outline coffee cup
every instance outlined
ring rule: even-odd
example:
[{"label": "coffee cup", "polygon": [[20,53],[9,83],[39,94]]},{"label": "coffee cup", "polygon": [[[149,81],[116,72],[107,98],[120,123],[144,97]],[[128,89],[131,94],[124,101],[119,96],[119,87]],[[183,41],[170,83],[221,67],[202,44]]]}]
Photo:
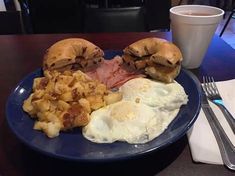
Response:
[{"label": "coffee cup", "polygon": [[171,26],[173,43],[177,45],[181,51],[183,56],[182,66],[186,68],[191,69],[198,68],[201,64],[213,36],[219,23],[224,15],[224,11],[222,9],[210,6],[200,5],[181,5],[170,8],[170,12]]}]

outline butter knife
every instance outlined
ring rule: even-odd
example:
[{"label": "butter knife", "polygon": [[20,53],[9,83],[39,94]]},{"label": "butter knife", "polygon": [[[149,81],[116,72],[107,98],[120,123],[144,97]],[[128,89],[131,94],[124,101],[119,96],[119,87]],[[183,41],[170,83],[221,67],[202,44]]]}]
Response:
[{"label": "butter knife", "polygon": [[234,170],[235,170],[235,148],[223,129],[219,122],[217,118],[209,104],[205,93],[202,87],[202,95],[201,93],[202,99],[202,108],[205,115],[209,123],[215,137],[218,144],[221,155],[223,162],[229,169]]}]

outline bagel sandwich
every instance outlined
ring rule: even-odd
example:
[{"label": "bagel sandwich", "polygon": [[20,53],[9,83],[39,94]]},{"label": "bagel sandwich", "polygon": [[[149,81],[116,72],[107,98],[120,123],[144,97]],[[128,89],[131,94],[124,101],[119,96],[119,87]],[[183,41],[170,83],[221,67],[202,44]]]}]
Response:
[{"label": "bagel sandwich", "polygon": [[124,53],[122,57],[124,62],[125,63],[130,66],[136,69],[146,71],[144,72],[152,78],[163,82],[169,83],[173,81],[180,71],[182,59],[182,55],[178,47],[172,43],[166,40],[158,38],[146,38],[141,40],[140,40],[126,47],[123,51]]},{"label": "bagel sandwich", "polygon": [[70,38],[68,39],[60,40],[47,49],[43,59],[43,70],[55,70],[59,71],[72,70],[83,70],[96,65],[102,62],[103,60],[104,53],[99,47],[88,41],[84,39],[78,38]]}]

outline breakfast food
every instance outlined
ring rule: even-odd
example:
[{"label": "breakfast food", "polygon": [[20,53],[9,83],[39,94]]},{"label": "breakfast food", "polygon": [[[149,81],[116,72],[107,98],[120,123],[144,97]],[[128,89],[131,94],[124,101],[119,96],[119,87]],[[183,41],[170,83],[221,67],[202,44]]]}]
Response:
[{"label": "breakfast food", "polygon": [[139,77],[146,77],[146,75],[140,73],[136,70],[132,69],[132,70],[124,68],[123,67],[123,62],[121,57],[119,56],[115,56],[113,59],[109,60],[104,60],[102,64],[100,64],[100,66],[95,69],[85,72],[88,75],[92,78],[98,80],[109,88],[117,88],[122,85],[129,80]]},{"label": "breakfast food", "polygon": [[87,126],[83,128],[83,133],[84,137],[93,142],[100,143],[111,143],[117,141],[124,141],[132,144],[139,143],[146,143],[154,138],[162,132],[162,128],[157,124],[161,124],[161,120],[159,114],[156,114],[154,110],[148,106],[143,104],[139,104],[134,102],[125,101],[121,101],[116,103],[100,109],[95,111],[91,114],[91,121]]},{"label": "breakfast food", "polygon": [[93,80],[85,74],[80,71],[73,72],[69,71],[60,72],[54,70],[54,71],[44,71],[44,77],[35,78],[33,85],[33,91],[31,95],[24,101],[23,108],[25,112],[29,113],[30,116],[37,119],[34,126],[34,129],[41,130],[45,132],[48,137],[53,137],[58,136],[61,130],[66,130],[81,126],[88,124],[90,117],[90,113],[94,110],[98,109],[102,107],[120,100],[122,98],[120,93],[117,92],[113,93],[109,91],[105,85],[100,83],[99,81]]},{"label": "breakfast food", "polygon": [[119,90],[122,94],[124,100],[142,103],[154,108],[159,108],[164,111],[169,111],[180,108],[182,104],[186,104],[188,100],[185,92],[183,87],[178,83],[176,81],[167,84],[162,82],[156,81],[150,80],[152,79],[141,78],[137,78],[131,80],[127,82],[119,88]]},{"label": "breakfast food", "polygon": [[68,38],[70,39],[65,39],[57,42],[54,44],[47,50],[43,60],[43,70],[56,70],[60,71],[71,70],[82,70],[96,65],[101,62],[102,62],[104,54],[102,50],[97,46],[90,42],[84,39],[78,38]]},{"label": "breakfast food", "polygon": [[177,115],[181,106],[187,104],[188,98],[183,89],[177,82],[167,84],[144,78],[136,78],[127,82],[122,86],[120,87],[120,91],[123,95],[123,99],[120,101],[92,112],[91,116],[91,120],[83,129],[83,134],[85,138],[94,142],[101,143],[110,143],[116,141],[125,141],[131,144],[145,143],[150,141],[162,133]]},{"label": "breakfast food", "polygon": [[[48,137],[52,138],[58,136],[60,131],[65,131],[70,130],[76,127],[82,127],[82,133],[84,137],[91,141],[99,143],[110,143],[116,141],[125,141],[132,144],[143,143],[149,142],[162,133],[176,116],[181,106],[187,104],[188,98],[182,86],[173,80],[179,74],[182,56],[178,48],[173,44],[165,40],[157,38],[149,38],[140,40],[125,48],[123,56],[117,56],[110,60],[103,60],[104,53],[101,49],[90,42],[86,40],[78,38],[71,38],[56,42],[49,48],[44,56],[43,63],[43,77],[35,78],[33,84],[33,90],[29,97],[23,102],[23,110],[28,113],[31,117],[36,119],[34,129],[43,131]],[[154,80],[146,78],[145,74],[149,75]]]},{"label": "breakfast food", "polygon": [[179,74],[182,58],[182,55],[178,47],[171,43],[163,39],[155,38],[146,38],[141,40],[140,40],[128,46],[124,49],[123,59],[126,64],[137,69],[141,69],[145,70],[145,73],[151,77],[151,78],[162,81],[168,83],[173,82],[174,78]]}]

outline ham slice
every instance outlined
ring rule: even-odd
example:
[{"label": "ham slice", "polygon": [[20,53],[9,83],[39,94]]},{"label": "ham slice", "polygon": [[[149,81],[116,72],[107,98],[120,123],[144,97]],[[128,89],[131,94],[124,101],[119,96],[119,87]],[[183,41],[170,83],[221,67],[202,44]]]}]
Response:
[{"label": "ham slice", "polygon": [[130,68],[126,68],[123,66],[122,65],[122,59],[120,56],[116,56],[111,60],[105,60],[101,63],[99,67],[98,67],[94,70],[86,72],[86,74],[92,78],[92,79],[96,79],[103,83],[104,84],[109,88],[115,88],[119,87],[129,80],[134,78],[141,77],[145,77],[145,75],[135,70],[131,70]]}]

